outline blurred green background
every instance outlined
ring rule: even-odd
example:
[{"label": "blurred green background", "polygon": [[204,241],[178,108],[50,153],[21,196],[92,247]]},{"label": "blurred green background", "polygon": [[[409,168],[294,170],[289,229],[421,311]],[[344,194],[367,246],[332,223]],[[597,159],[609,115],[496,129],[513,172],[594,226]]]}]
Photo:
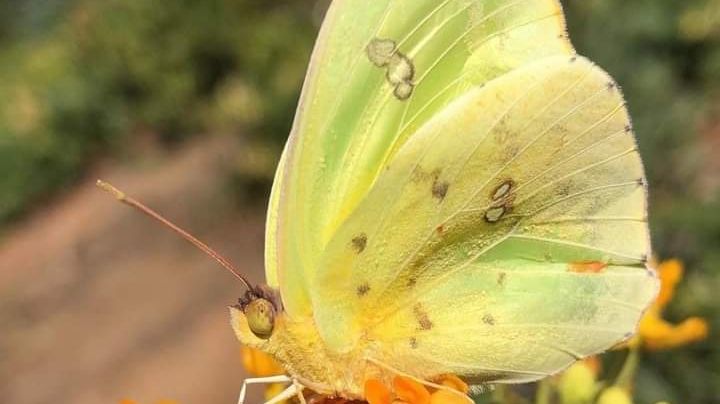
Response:
[{"label": "blurred green background", "polygon": [[[153,167],[152,159],[141,154],[160,155],[160,164],[185,148],[217,138],[231,138],[241,143],[237,156],[229,158],[220,186],[233,209],[251,212],[261,223],[264,203],[277,156],[289,130],[310,52],[327,1],[299,0],[221,0],[154,2],[143,0],[1,0],[0,9],[0,243],[9,243],[25,225],[70,194],[108,166]],[[655,252],[659,258],[677,257],[686,263],[687,274],[666,316],[672,320],[699,314],[710,321],[712,335],[705,342],[671,351],[645,355],[635,391],[638,402],[653,402],[662,399],[678,403],[720,402],[720,355],[714,330],[720,329],[720,126],[720,0],[564,0],[571,37],[578,50],[609,71],[624,88],[647,169],[651,193],[651,224]],[[0,383],[0,392],[19,394],[7,380]],[[12,325],[26,317],[3,316]]]}]

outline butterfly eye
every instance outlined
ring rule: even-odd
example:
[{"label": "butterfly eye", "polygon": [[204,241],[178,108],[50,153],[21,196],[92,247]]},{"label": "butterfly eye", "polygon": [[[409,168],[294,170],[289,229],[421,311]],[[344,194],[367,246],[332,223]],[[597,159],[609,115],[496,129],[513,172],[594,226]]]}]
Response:
[{"label": "butterfly eye", "polygon": [[271,302],[262,298],[256,298],[245,307],[245,313],[250,329],[258,338],[267,339],[271,336],[274,326],[274,322],[275,308]]}]

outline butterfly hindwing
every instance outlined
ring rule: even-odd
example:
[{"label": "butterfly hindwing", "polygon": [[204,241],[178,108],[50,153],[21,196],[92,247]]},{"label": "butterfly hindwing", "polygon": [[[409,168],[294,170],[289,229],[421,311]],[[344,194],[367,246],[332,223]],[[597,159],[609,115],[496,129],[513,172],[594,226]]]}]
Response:
[{"label": "butterfly hindwing", "polygon": [[557,0],[373,0],[337,0],[332,2],[313,54],[293,129],[276,178],[269,214],[266,261],[267,279],[278,281],[286,311],[292,316],[311,315],[312,307],[309,291],[317,287],[314,274],[319,269],[321,254],[340,226],[355,209],[381,174],[386,165],[416,131],[454,100],[472,88],[536,59],[559,54],[571,54],[573,50],[566,36],[561,8]]},{"label": "butterfly hindwing", "polygon": [[609,76],[581,56],[555,56],[518,68],[464,94],[423,125],[395,154],[370,191],[327,246],[312,293],[315,322],[330,349],[347,352],[366,340],[376,341],[379,358],[401,366],[406,371],[421,375],[426,369],[472,376],[480,380],[517,381],[534,379],[555,372],[576,359],[606,349],[633,332],[643,309],[656,293],[657,281],[644,265],[649,251],[644,173],[621,93]]},{"label": "butterfly hindwing", "polygon": [[472,383],[497,382],[524,382],[536,380],[553,374],[575,361],[600,352],[629,337],[637,322],[641,312],[654,293],[654,288],[648,286],[648,273],[633,266],[612,265],[605,274],[581,274],[568,271],[568,264],[530,261],[519,259],[508,259],[500,261],[473,263],[438,285],[426,288],[420,297],[410,299],[412,303],[398,307],[396,312],[389,312],[373,329],[373,334],[382,339],[382,350],[376,354],[382,360],[406,371],[430,379],[440,374],[459,374]]}]

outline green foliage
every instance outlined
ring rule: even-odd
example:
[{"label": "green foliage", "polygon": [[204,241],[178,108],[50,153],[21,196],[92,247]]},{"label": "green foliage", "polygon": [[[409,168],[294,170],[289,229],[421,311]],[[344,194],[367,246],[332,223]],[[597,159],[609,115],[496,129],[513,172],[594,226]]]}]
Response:
[{"label": "green foliage", "polygon": [[720,97],[720,0],[675,1],[671,0],[565,0],[570,32],[578,50],[608,70],[624,88],[649,178],[651,202],[651,224],[655,251],[662,257],[678,257],[687,263],[688,279],[678,293],[677,300],[669,308],[669,316],[674,319],[700,314],[710,321],[711,337],[704,343],[667,353],[647,355],[638,373],[637,402],[654,402],[662,399],[672,402],[710,402],[720,396],[720,353],[712,347],[713,331],[720,329],[720,314],[713,290],[720,288],[720,209],[720,165],[716,163],[720,144],[720,120],[717,116]]},{"label": "green foliage", "polygon": [[37,29],[37,18],[10,18],[22,15],[39,15],[43,9],[30,0],[3,7],[4,30],[0,32],[0,58],[3,81],[0,85],[0,98],[10,100],[0,107],[0,224],[19,213],[31,204],[74,180],[97,155],[122,145],[138,134],[153,134],[165,142],[176,142],[188,136],[203,133],[248,131],[261,134],[271,143],[280,144],[288,132],[315,31],[312,21],[313,9],[304,2],[288,0],[270,2],[213,0],[160,3],[139,0],[75,1],[65,0],[56,18],[43,18],[47,25]]}]

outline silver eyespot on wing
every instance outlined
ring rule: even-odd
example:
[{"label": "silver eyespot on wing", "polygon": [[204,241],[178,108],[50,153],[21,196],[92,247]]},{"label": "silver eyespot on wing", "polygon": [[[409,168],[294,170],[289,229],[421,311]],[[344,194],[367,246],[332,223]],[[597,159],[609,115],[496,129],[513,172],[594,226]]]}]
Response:
[{"label": "silver eyespot on wing", "polygon": [[368,58],[375,66],[386,69],[386,79],[389,84],[394,87],[393,94],[398,100],[406,100],[411,96],[414,89],[414,85],[413,81],[415,74],[415,68],[411,60],[397,49],[397,44],[391,39],[374,38],[366,48]]}]

